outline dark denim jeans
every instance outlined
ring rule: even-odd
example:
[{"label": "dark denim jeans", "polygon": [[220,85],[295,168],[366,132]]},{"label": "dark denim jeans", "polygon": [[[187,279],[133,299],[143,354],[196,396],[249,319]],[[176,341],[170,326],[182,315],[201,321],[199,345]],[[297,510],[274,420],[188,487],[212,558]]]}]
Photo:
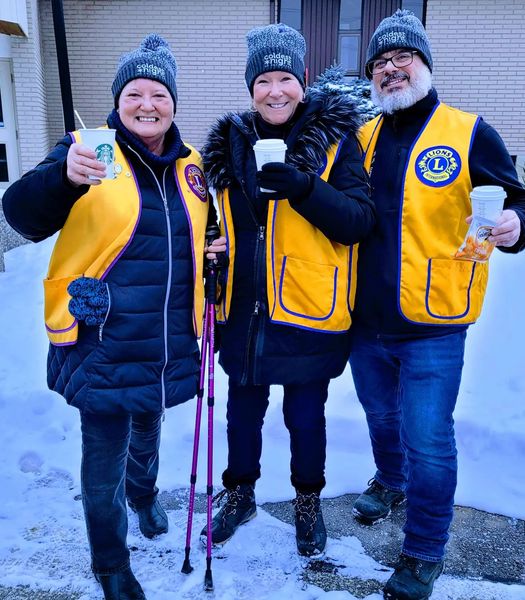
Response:
[{"label": "dark denim jeans", "polygon": [[[327,397],[329,380],[322,380],[304,385],[285,385],[283,403],[284,422],[290,434],[291,464],[291,483],[299,491],[305,493],[320,492],[325,485],[326,427],[324,410]],[[242,386],[229,379],[227,411],[228,467],[223,474],[223,482],[226,487],[234,487],[241,483],[255,484],[260,475],[260,460],[262,449],[262,428],[269,401],[270,386],[266,385],[252,385]]]},{"label": "dark denim jeans", "polygon": [[407,555],[425,560],[436,561],[443,559],[450,524],[453,516],[453,503],[457,480],[457,454],[454,433],[453,415],[461,379],[466,331],[441,336],[399,341],[380,339],[358,332],[353,335],[350,363],[357,394],[365,410],[377,471],[374,478],[390,490],[405,490],[407,497],[407,513],[403,551]]},{"label": "dark denim jeans", "polygon": [[128,528],[126,498],[135,506],[143,506],[153,503],[158,492],[155,484],[158,472],[161,414],[136,416],[126,415],[106,415],[81,413],[82,451],[81,479],[83,504],[88,538],[90,546],[93,572],[102,575],[111,574],[123,570],[129,566],[129,552],[126,540]]}]

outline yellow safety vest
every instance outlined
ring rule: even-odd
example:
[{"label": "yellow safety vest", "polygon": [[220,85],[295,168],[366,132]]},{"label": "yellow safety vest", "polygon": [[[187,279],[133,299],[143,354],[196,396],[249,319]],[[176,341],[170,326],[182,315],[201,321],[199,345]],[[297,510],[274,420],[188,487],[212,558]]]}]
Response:
[{"label": "yellow safety vest", "polygon": [[[481,311],[488,278],[488,264],[454,259],[454,255],[461,244],[468,228],[465,220],[471,213],[470,192],[472,188],[468,161],[470,148],[479,117],[439,103],[411,149],[405,169],[399,228],[399,257],[398,304],[401,314],[411,322],[425,324],[470,324],[477,319]],[[365,151],[365,166],[369,173],[383,117],[378,117],[363,126],[358,134]]]},{"label": "yellow safety vest", "polygon": [[[349,247],[330,240],[317,228],[296,212],[286,200],[270,200],[268,209],[266,246],[267,296],[270,320],[274,322],[302,328],[337,333],[346,331],[350,326],[355,293],[357,246]],[[227,274],[227,280],[222,302],[218,308],[218,321],[226,322],[230,310],[235,256],[235,237],[228,189],[218,193],[218,200],[221,217],[221,232],[227,237],[230,265]],[[320,177],[326,181],[334,164],[340,143],[331,146],[327,152],[327,163]]]},{"label": "yellow safety vest", "polygon": [[[115,144],[115,155],[116,175],[114,179],[103,180],[101,185],[92,187],[73,206],[55,244],[50,260],[47,277],[44,281],[44,308],[46,329],[50,342],[55,345],[69,345],[77,343],[78,323],[68,310],[70,296],[67,291],[68,283],[81,276],[104,279],[131,242],[140,217],[141,203],[139,191],[130,165],[119,146]],[[204,299],[203,274],[203,252],[209,205],[200,156],[194,148],[185,144],[191,151],[190,156],[176,160],[176,179],[188,219],[193,253],[194,295],[193,319],[195,334],[200,336],[202,325],[202,314]],[[75,140],[81,143],[81,130],[73,133]]]}]

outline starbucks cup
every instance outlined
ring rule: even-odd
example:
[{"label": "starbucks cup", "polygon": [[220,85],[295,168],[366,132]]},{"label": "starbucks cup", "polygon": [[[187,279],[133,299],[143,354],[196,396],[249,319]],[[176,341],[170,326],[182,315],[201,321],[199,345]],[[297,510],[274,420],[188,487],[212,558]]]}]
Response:
[{"label": "starbucks cup", "polygon": [[[115,177],[114,170],[115,148],[115,129],[102,128],[100,129],[81,129],[80,132],[82,144],[86,145],[94,151],[97,159],[106,165],[106,175],[103,179],[112,179]],[[90,179],[98,179],[98,178],[90,175]]]},{"label": "starbucks cup", "polygon": [[[285,156],[287,147],[284,141],[280,139],[264,139],[262,140],[258,140],[253,147],[255,155],[257,167],[257,170],[261,170],[263,165],[270,162],[285,162]],[[261,192],[265,192],[270,193],[275,191],[261,188]]]},{"label": "starbucks cup", "polygon": [[480,217],[491,221],[496,222],[500,216],[503,209],[504,200],[506,197],[506,191],[500,186],[480,186],[473,188],[470,195],[472,206],[472,212],[473,216]]}]

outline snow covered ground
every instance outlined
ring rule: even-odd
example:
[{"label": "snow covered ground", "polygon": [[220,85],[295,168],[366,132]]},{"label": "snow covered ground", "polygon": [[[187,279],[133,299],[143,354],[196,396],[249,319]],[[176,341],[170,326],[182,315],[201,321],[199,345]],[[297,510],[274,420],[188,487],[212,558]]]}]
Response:
[{"label": "snow covered ground", "polygon": [[[46,389],[45,372],[47,341],[42,322],[42,285],[52,241],[16,248],[5,255],[6,273],[0,273],[0,349],[0,525],[0,586],[28,585],[36,589],[74,589],[85,600],[102,597],[89,569],[89,557],[79,496],[80,433],[77,410],[67,406],[62,398]],[[482,319],[469,331],[464,375],[456,415],[460,468],[456,503],[519,518],[525,518],[525,480],[522,467],[525,456],[525,376],[523,303],[525,296],[525,255],[507,256],[495,251],[491,264],[491,278]],[[293,528],[259,509],[259,516],[237,534],[213,560],[216,600],[255,598],[302,600],[321,598],[352,600],[349,592],[326,592],[301,582],[302,563],[296,553]],[[130,542],[134,570],[150,599],[164,599],[209,597],[202,591],[204,556],[197,539],[205,515],[195,515],[192,560],[195,570],[190,576],[181,575],[186,519],[185,510],[169,510],[170,533],[154,541],[145,540],[139,533],[135,515],[130,515]],[[332,384],[327,409],[328,446],[326,498],[361,491],[374,471],[365,421],[348,370]],[[275,389],[264,427],[263,475],[257,486],[257,502],[291,499],[294,494],[289,482],[288,436],[282,421],[280,392]],[[188,487],[195,412],[194,401],[168,411],[163,430],[159,488],[166,491]],[[445,575],[438,580],[433,599],[524,600],[524,587],[476,581],[461,581]],[[328,540],[327,555],[332,562],[349,565],[343,573],[356,578],[386,580],[390,573],[366,555],[356,537]],[[214,479],[219,484],[226,457],[225,430],[225,375],[217,368],[215,427]],[[197,489],[202,492],[205,487],[205,448],[202,444]],[[367,600],[379,600],[380,596],[373,593]]]}]

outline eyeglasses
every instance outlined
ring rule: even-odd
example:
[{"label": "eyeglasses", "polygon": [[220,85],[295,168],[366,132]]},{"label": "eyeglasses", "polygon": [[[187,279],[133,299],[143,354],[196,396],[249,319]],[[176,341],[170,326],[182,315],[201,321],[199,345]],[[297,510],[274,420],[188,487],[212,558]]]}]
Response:
[{"label": "eyeglasses", "polygon": [[394,67],[404,67],[412,64],[414,56],[419,52],[413,50],[409,50],[405,51],[402,51],[389,58],[381,58],[370,61],[366,66],[368,72],[373,75],[381,73],[385,70],[388,62],[392,62]]}]

